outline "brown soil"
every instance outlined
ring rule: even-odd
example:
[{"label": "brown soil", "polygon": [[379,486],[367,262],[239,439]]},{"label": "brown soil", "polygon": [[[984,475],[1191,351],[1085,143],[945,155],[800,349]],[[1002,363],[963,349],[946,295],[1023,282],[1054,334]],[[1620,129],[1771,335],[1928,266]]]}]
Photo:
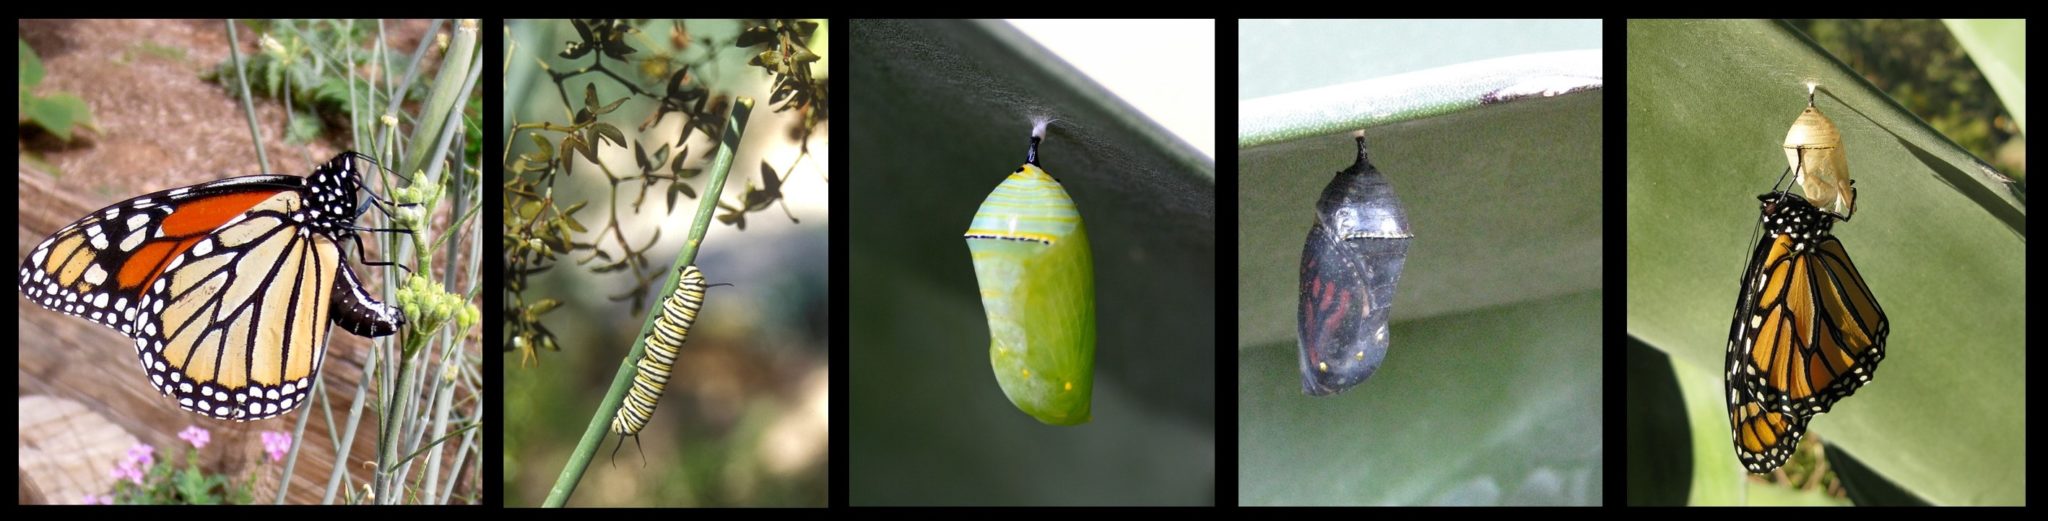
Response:
[{"label": "brown soil", "polygon": [[[261,173],[239,95],[202,77],[228,57],[227,29],[220,20],[20,20],[17,32],[39,54],[47,74],[36,93],[68,92],[83,98],[92,109],[99,132],[84,131],[67,144],[25,125],[18,138],[19,153],[38,157],[59,170],[31,175],[60,175],[60,182],[108,203],[143,193],[227,177]],[[298,145],[284,143],[285,111],[280,100],[252,96],[273,173],[303,174],[313,165],[349,147],[346,136],[331,136],[315,143]],[[426,27],[425,20],[386,23],[392,52],[409,54]],[[260,34],[245,24],[238,27],[238,38],[244,57],[256,52]],[[38,169],[26,161],[20,166],[23,176]]]}]

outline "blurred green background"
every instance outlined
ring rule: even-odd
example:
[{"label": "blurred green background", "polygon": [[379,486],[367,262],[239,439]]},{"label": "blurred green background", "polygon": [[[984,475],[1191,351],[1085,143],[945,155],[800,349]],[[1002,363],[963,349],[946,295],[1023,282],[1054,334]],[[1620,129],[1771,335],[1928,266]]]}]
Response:
[{"label": "blurred green background", "polygon": [[[850,287],[850,502],[854,505],[1201,505],[1215,503],[1216,246],[1214,163],[1003,22],[852,20],[849,98],[852,112]],[[976,207],[1021,162],[1034,116],[1057,117],[1041,150],[1041,163],[1072,195],[1088,228],[1094,258],[1098,335],[1092,422],[1074,427],[1047,426],[1016,410],[997,387],[987,353],[989,340],[963,232]],[[1133,38],[1174,38],[1172,34],[1133,34]]]},{"label": "blurred green background", "polygon": [[[1627,251],[1629,360],[1629,504],[2019,504],[2025,501],[2026,198],[2024,182],[2008,178],[1928,123],[1941,118],[1909,112],[1910,103],[1876,88],[1889,83],[1947,84],[1948,77],[1875,81],[1789,22],[1681,20],[1628,22]],[[1838,126],[1858,193],[1855,217],[1833,228],[1889,317],[1886,357],[1870,384],[1815,419],[1780,482],[1800,484],[1784,490],[1742,472],[1733,455],[1722,378],[1737,282],[1753,241],[1760,195],[1787,169],[1781,145],[1788,128],[1807,102],[1807,83],[1818,83],[1817,107]],[[1859,43],[1867,48],[1925,48],[1922,32]],[[1949,70],[1894,66],[1892,78],[1924,76]]]},{"label": "blurred green background", "polygon": [[[735,284],[711,289],[650,426],[613,457],[618,437],[607,438],[568,505],[570,506],[825,506],[829,503],[828,200],[825,163],[831,144],[824,125],[809,143],[811,156],[784,173],[783,191],[794,223],[778,209],[750,214],[745,230],[713,222],[696,261],[711,282]],[[562,256],[559,266],[534,279],[527,296],[562,299],[564,305],[543,317],[563,349],[540,352],[535,366],[508,351],[501,360],[505,383],[503,485],[504,505],[539,505],[568,459],[652,307],[659,307],[656,295],[646,295],[641,311],[611,297],[633,289],[635,281],[625,272],[592,274],[590,266],[574,263],[589,256],[585,251]],[[679,40],[668,19],[635,22],[641,32],[627,36],[633,58],[659,57],[691,65],[694,77],[718,96],[751,96],[760,101],[735,159],[723,200],[736,202],[747,184],[760,185],[759,166],[765,160],[780,172],[788,169],[798,152],[791,131],[798,122],[796,111],[776,114],[768,100],[771,77],[746,63],[761,49],[732,47],[741,26],[736,20],[686,20]],[[567,71],[591,64],[589,56],[570,61],[557,56],[565,42],[581,40],[567,21],[509,21],[506,121],[567,123],[568,113],[579,107],[587,83],[608,103],[631,93],[616,80],[599,74],[577,75],[566,83],[576,107],[563,108],[563,99],[535,59]],[[572,176],[559,178],[552,195],[562,202],[585,201],[590,205],[576,216],[592,231],[601,230],[615,200],[622,233],[636,249],[654,242],[646,255],[663,277],[685,237],[697,200],[678,198],[678,209],[667,209],[663,192],[656,189],[636,213],[634,203],[639,181],[627,182],[614,200],[601,170],[581,162]],[[654,111],[654,102],[637,95],[599,120],[614,124],[631,139],[651,144],[675,141],[684,118],[672,115],[643,134],[634,131]],[[618,174],[638,174],[632,150],[606,144],[599,157]],[[606,59],[605,66],[653,91],[662,90],[662,81],[639,76],[639,68]],[[700,132],[691,142],[689,166],[700,167],[714,144]],[[830,28],[819,28],[809,47],[830,61]],[[578,234],[576,242],[597,242],[616,257],[610,234]],[[532,145],[524,134],[513,141],[509,157],[530,152]],[[709,176],[685,181],[700,186]]]},{"label": "blurred green background", "polygon": [[[1248,505],[1601,505],[1604,485],[1602,310],[1603,306],[1602,89],[1481,106],[1480,99],[1495,90],[1533,83],[1585,85],[1601,81],[1602,21],[1410,21],[1262,20],[1240,22],[1240,125],[1238,370],[1239,500]],[[1356,154],[1350,130],[1364,127],[1373,164],[1387,176],[1406,207],[1414,236],[1393,308],[1392,338],[1385,364],[1371,379],[1338,396],[1310,397],[1301,393],[1296,337],[1300,257],[1319,192]]]},{"label": "blurred green background", "polygon": [[[1967,51],[1954,28],[1970,31],[1987,31],[1976,26],[1980,22],[1928,20],[1792,20],[1787,23],[1802,32],[1845,65],[1943,135],[2008,176],[2025,180],[2026,144],[2022,126],[1988,78],[1987,68],[2004,65],[2002,56],[1974,56]],[[2021,44],[2018,67],[2024,81],[2024,48]],[[2024,21],[2019,21],[2020,43],[2024,42]]]}]

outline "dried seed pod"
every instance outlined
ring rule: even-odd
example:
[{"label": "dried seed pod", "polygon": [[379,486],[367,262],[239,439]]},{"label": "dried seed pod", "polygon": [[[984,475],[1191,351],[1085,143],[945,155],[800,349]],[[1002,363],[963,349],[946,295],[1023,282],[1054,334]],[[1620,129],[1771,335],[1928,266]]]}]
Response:
[{"label": "dried seed pod", "polygon": [[1847,220],[1854,211],[1854,193],[1840,134],[1832,122],[1814,106],[1813,87],[1809,85],[1809,103],[1788,131],[1783,146],[1789,166],[1809,202],[1840,219]]},{"label": "dried seed pod", "polygon": [[1369,378],[1379,368],[1389,346],[1389,314],[1411,236],[1404,210],[1387,179],[1369,163],[1362,131],[1357,135],[1358,153],[1354,165],[1336,174],[1317,200],[1316,220],[1308,235],[1301,263],[1299,332],[1300,366],[1305,394],[1319,396],[1339,393]]},{"label": "dried seed pod", "polygon": [[1045,121],[1034,128],[1026,163],[1008,176],[984,201],[964,234],[971,254],[991,336],[989,355],[999,385],[1017,408],[1044,423],[1054,425],[1077,425],[1090,421],[1095,328],[1092,258],[1079,211],[1060,183],[1037,165],[1037,147],[1044,134]]}]

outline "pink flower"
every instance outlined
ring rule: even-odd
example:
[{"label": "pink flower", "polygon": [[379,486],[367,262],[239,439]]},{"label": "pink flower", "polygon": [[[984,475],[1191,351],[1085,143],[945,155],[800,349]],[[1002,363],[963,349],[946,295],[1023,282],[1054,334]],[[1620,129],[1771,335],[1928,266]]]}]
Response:
[{"label": "pink flower", "polygon": [[153,446],[139,443],[127,450],[125,465],[132,465],[142,467],[147,467],[153,465]]},{"label": "pink flower", "polygon": [[109,475],[117,479],[126,479],[141,486],[144,470],[153,465],[153,447],[146,444],[138,444],[129,448],[124,458]]},{"label": "pink flower", "polygon": [[177,434],[179,438],[187,441],[193,445],[195,449],[202,449],[210,440],[210,433],[206,430],[193,425]]},{"label": "pink flower", "polygon": [[279,431],[262,431],[260,435],[265,449],[273,461],[281,461],[286,453],[292,447],[292,438],[289,434]]},{"label": "pink flower", "polygon": [[126,479],[137,485],[141,485],[143,473],[142,469],[135,467],[132,462],[125,462],[111,472],[111,477],[118,479]]},{"label": "pink flower", "polygon": [[112,505],[112,499],[110,495],[104,496],[99,496],[88,494],[83,497],[83,504],[90,505]]}]

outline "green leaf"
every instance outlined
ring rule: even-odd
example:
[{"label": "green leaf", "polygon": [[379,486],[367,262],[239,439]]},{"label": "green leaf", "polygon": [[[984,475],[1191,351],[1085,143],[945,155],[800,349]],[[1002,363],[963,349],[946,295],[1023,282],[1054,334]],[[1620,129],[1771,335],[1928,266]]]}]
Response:
[{"label": "green leaf", "polygon": [[1386,175],[1407,211],[1414,236],[1393,306],[1395,322],[1597,289],[1602,286],[1602,90],[1487,104],[1480,100],[1505,88],[1559,77],[1598,84],[1599,76],[1577,76],[1575,71],[1599,71],[1600,51],[1571,51],[1485,60],[1244,101],[1240,108],[1240,193],[1238,346],[1294,343],[1299,312],[1299,265],[1318,196],[1337,171],[1353,163],[1357,144],[1350,130],[1364,128],[1370,161]]},{"label": "green leaf", "polygon": [[[2024,192],[1943,137],[1792,28],[1770,21],[1633,21],[1628,23],[1627,231],[1628,333],[1674,359],[1719,378],[1737,285],[1758,215],[1756,195],[1765,192],[1787,167],[1780,145],[1789,126],[1806,103],[1807,81],[1818,83],[1817,107],[1836,122],[1858,191],[1854,219],[1833,227],[1890,319],[1886,358],[1870,383],[1812,422],[1808,432],[1822,436],[1832,450],[1848,450],[1871,469],[1935,504],[2021,504],[2025,502],[2026,256]],[[1723,452],[1715,466],[1735,467],[1727,442],[1724,409],[1718,437],[1694,439]]]},{"label": "green leaf", "polygon": [[1944,22],[1990,83],[2023,132],[2026,125],[2025,59],[2026,53],[2026,20],[1945,20]]},{"label": "green leaf", "polygon": [[296,111],[291,121],[286,137],[289,142],[297,144],[307,143],[319,137],[324,129],[324,125],[319,115],[305,111]]},{"label": "green leaf", "polygon": [[80,97],[67,93],[57,93],[51,95],[30,100],[24,108],[31,120],[62,140],[69,141],[74,127],[91,125],[91,110]]},{"label": "green leaf", "polygon": [[1344,393],[1328,397],[1307,397],[1302,392],[1294,339],[1239,350],[1238,486],[1243,505],[1602,505],[1605,446],[1601,441],[1603,418],[1601,292],[1595,291],[1393,324],[1386,362],[1372,378]]},{"label": "green leaf", "polygon": [[39,57],[24,39],[18,37],[18,82],[22,90],[27,90],[40,84],[45,74],[45,71]]},{"label": "green leaf", "polygon": [[192,504],[215,504],[209,492],[207,482],[203,474],[194,467],[174,472],[175,487],[181,499]]},{"label": "green leaf", "polygon": [[551,161],[554,157],[554,146],[547,138],[536,132],[528,134],[536,146],[536,151],[525,155],[524,156],[535,162],[544,163]]},{"label": "green leaf", "polygon": [[[598,139],[593,142],[598,143],[608,140],[619,146],[624,147],[628,145],[623,133],[615,126],[608,123],[601,123],[596,123],[591,126],[593,133]],[[593,156],[591,160],[596,161]]]}]

